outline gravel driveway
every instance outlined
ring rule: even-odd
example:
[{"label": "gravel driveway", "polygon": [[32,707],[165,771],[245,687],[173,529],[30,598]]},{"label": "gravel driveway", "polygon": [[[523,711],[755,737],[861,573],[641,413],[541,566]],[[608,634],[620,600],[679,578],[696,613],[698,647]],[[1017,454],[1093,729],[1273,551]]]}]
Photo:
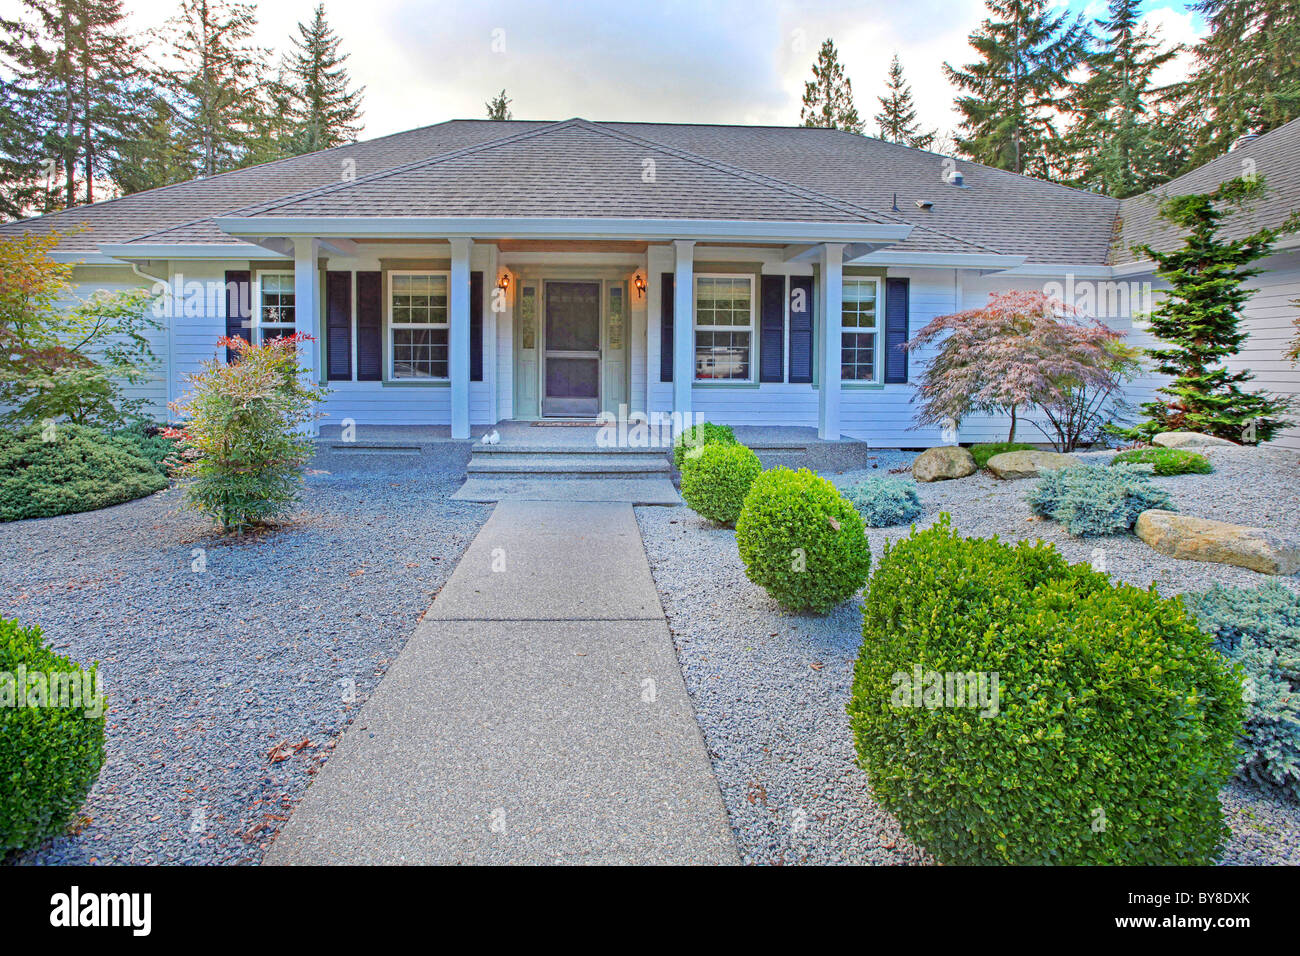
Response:
[{"label": "gravel driveway", "polygon": [[[857,767],[845,709],[861,637],[860,601],[849,602],[825,617],[788,614],[745,578],[732,531],[713,527],[685,507],[638,509],[638,519],[684,672],[744,860],[753,863],[906,863],[926,861],[926,855],[904,838],[892,818],[873,802],[865,773]],[[924,527],[947,510],[961,533],[1010,539],[1039,538],[1055,543],[1069,561],[1090,561],[1100,547],[1111,576],[1146,587],[1153,581],[1165,595],[1206,588],[1216,582],[1254,587],[1268,578],[1245,569],[1165,558],[1131,535],[1074,540],[1053,522],[1034,519],[1023,499],[1032,481],[1002,482],[984,474],[920,486]],[[1180,510],[1204,517],[1295,530],[1300,512],[1300,456],[1271,455],[1247,449],[1213,449],[1215,474],[1154,479],[1171,491]],[[1300,864],[1300,807],[1233,784],[1221,794],[1234,833],[1223,862]],[[915,453],[872,451],[874,469],[828,476],[840,486],[909,465]],[[875,565],[886,540],[907,536],[906,528],[868,530]],[[1281,579],[1300,590],[1300,579]]]},{"label": "gravel driveway", "polygon": [[79,661],[100,661],[109,701],[106,764],[83,810],[86,819],[76,836],[63,837],[19,859],[26,863],[256,863],[348,722],[376,684],[491,509],[447,500],[462,479],[469,447],[448,443],[421,457],[361,456],[319,462],[308,480],[302,508],[289,525],[240,543],[214,536],[204,518],[176,510],[182,498],[176,489],[98,512],[0,525],[0,614],[40,625],[54,647]]}]

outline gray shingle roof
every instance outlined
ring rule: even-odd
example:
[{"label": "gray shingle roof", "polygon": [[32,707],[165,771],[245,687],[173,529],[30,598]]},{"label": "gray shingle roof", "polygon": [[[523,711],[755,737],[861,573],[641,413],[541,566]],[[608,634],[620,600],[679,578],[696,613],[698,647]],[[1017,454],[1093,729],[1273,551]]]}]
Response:
[{"label": "gray shingle roof", "polygon": [[[968,189],[945,184],[945,157],[865,137],[827,129],[658,124],[458,120],[0,227],[0,232],[66,230],[84,221],[91,229],[63,241],[63,252],[89,252],[106,242],[232,243],[211,219],[216,215],[324,215],[539,216],[751,219],[838,222],[909,222],[916,228],[897,251],[1022,254],[1037,262],[1099,263],[1105,261],[1119,204],[1115,200],[958,160]],[[656,183],[642,182],[643,160],[654,158]],[[355,182],[342,182],[347,162],[355,163]],[[934,204],[928,212],[916,207],[917,199]]]},{"label": "gray shingle roof", "polygon": [[1162,197],[1210,192],[1224,181],[1253,171],[1264,178],[1265,195],[1245,209],[1224,218],[1221,233],[1229,239],[1244,237],[1261,228],[1278,226],[1300,207],[1300,119],[1296,119],[1230,151],[1204,165],[1149,192],[1121,201],[1118,233],[1112,255],[1112,262],[1121,263],[1137,260],[1131,248],[1134,244],[1149,244],[1158,251],[1167,251],[1180,245],[1184,232],[1158,217],[1158,203]]}]

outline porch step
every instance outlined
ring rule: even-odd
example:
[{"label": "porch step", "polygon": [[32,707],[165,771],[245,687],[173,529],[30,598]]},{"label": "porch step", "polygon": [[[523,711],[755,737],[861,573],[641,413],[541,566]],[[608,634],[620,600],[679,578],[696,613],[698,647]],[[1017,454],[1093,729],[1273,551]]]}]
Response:
[{"label": "porch step", "polygon": [[478,476],[499,475],[577,475],[590,478],[606,476],[620,478],[665,476],[671,471],[667,458],[659,454],[615,454],[589,451],[565,453],[552,449],[546,452],[492,452],[482,453],[476,448],[467,466],[467,473]]}]

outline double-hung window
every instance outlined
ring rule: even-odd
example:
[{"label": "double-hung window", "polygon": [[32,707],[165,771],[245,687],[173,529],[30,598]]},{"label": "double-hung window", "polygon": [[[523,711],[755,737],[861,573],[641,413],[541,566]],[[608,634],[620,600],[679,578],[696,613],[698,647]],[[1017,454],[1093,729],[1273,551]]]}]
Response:
[{"label": "double-hung window", "polygon": [[389,308],[390,350],[391,361],[390,376],[393,380],[447,380],[449,367],[449,308],[448,303],[449,277],[447,273],[393,272],[390,276]]},{"label": "double-hung window", "polygon": [[295,288],[293,273],[258,273],[258,292],[254,325],[257,331],[255,340],[258,344],[280,337],[293,335],[295,331]]},{"label": "double-hung window", "polygon": [[843,382],[876,382],[880,380],[878,372],[880,333],[879,325],[881,312],[879,291],[880,285],[877,279],[855,279],[845,278],[843,282],[841,376]]},{"label": "double-hung window", "polygon": [[752,380],[752,357],[754,341],[754,281],[752,276],[720,275],[700,275],[695,278],[695,380],[705,382],[748,382]]}]

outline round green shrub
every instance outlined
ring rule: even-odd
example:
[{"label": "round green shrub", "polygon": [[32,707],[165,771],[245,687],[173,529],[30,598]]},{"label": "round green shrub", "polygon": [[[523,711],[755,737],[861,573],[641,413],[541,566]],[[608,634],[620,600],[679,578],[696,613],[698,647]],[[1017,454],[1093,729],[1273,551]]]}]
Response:
[{"label": "round green shrub", "polygon": [[857,593],[866,581],[871,557],[861,516],[829,481],[804,468],[796,472],[782,467],[761,473],[753,483],[736,524],[737,545],[748,577],[788,610],[824,612]]},{"label": "round green shrub", "polygon": [[735,523],[752,484],[763,469],[756,454],[745,446],[737,444],[715,444],[701,447],[685,459],[681,479],[681,494],[687,505],[703,517],[720,524],[731,525]]},{"label": "round green shrub", "polygon": [[969,450],[978,468],[983,469],[987,467],[988,460],[995,455],[1015,451],[1027,451],[1034,450],[1035,446],[1026,443],[1016,442],[997,442],[995,443],[978,443],[971,446]]},{"label": "round green shrub", "polygon": [[[104,758],[105,723],[102,698],[84,694],[86,677],[95,688],[96,668],[85,669],[52,651],[43,641],[38,627],[23,628],[15,621],[0,619],[0,740],[0,853],[37,846],[43,840],[63,833],[99,774]],[[19,677],[23,678],[23,706],[19,706]],[[56,685],[69,688],[63,696],[54,694]],[[45,687],[44,696],[38,699],[36,685]]]},{"label": "round green shrub", "polygon": [[1044,473],[1026,498],[1035,514],[1059,521],[1070,534],[1078,536],[1101,536],[1131,531],[1141,511],[1152,509],[1174,510],[1171,498],[1131,464],[1112,467],[1085,465],[1058,469]]},{"label": "round green shrub", "polygon": [[1300,801],[1300,594],[1273,580],[1257,588],[1216,586],[1202,593],[1183,595],[1183,599],[1202,627],[1214,637],[1216,647],[1242,669],[1246,713],[1237,776],[1253,786]]},{"label": "round green shrub", "polygon": [[674,465],[680,472],[688,455],[693,451],[712,444],[738,444],[731,427],[706,422],[685,429],[674,439],[673,458]]},{"label": "round green shrub", "polygon": [[16,432],[0,431],[0,522],[94,510],[152,494],[168,486],[168,480],[154,463],[139,453],[128,440],[116,438],[100,430],[72,424],[58,424],[48,429],[33,425]]},{"label": "round green shrub", "polygon": [[1205,455],[1183,449],[1155,447],[1123,451],[1111,460],[1110,465],[1151,465],[1155,476],[1170,476],[1193,473],[1204,474],[1212,472],[1213,468],[1209,460]]},{"label": "round green shrub", "polygon": [[935,525],[887,547],[864,600],[863,640],[848,709],[858,754],[876,798],[893,812],[906,833],[946,864],[1210,864],[1229,833],[1217,795],[1236,764],[1234,741],[1241,729],[1242,705],[1239,679],[1177,599],[1121,584],[1083,564],[1070,566],[1050,544],[961,538],[944,515]]},{"label": "round green shrub", "polygon": [[908,523],[921,515],[923,511],[915,482],[907,479],[880,476],[869,478],[844,490],[844,497],[852,503],[862,517],[866,526],[874,528],[888,527]]}]

